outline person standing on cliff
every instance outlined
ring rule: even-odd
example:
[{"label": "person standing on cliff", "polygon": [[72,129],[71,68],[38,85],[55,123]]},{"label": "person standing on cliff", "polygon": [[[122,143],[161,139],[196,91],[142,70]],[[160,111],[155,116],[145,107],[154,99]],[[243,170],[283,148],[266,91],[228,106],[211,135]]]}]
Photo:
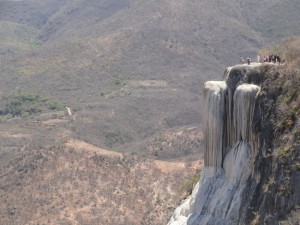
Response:
[{"label": "person standing on cliff", "polygon": [[257,55],[257,63],[260,63],[260,55]]},{"label": "person standing on cliff", "polygon": [[240,59],[240,63],[243,64],[244,63],[244,59],[241,55]]},{"label": "person standing on cliff", "polygon": [[249,56],[247,59],[247,64],[250,65],[251,59]]}]

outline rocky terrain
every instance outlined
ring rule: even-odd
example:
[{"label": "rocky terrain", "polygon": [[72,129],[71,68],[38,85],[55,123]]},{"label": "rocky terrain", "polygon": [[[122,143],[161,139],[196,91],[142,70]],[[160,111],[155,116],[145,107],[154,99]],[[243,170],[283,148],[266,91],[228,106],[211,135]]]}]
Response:
[{"label": "rocky terrain", "polygon": [[255,57],[261,47],[270,46],[288,36],[299,34],[299,5],[297,0],[251,1],[215,1],[151,0],[146,2],[139,0],[102,0],[98,1],[72,0],[0,0],[0,202],[0,224],[124,224],[166,224],[173,210],[191,190],[197,181],[202,162],[203,149],[202,114],[202,94],[204,81],[214,79],[220,81],[225,67],[238,63],[240,55]]},{"label": "rocky terrain", "polygon": [[248,224],[254,225],[263,224],[299,224],[300,184],[300,147],[299,124],[300,102],[299,84],[300,72],[300,57],[299,38],[291,38],[276,48],[281,54],[285,54],[289,61],[286,65],[270,63],[251,63],[227,68],[223,81],[207,81],[205,85],[204,137],[205,145],[204,162],[205,166],[200,179],[192,193],[173,213],[168,225],[207,225],[212,224],[217,225]]}]

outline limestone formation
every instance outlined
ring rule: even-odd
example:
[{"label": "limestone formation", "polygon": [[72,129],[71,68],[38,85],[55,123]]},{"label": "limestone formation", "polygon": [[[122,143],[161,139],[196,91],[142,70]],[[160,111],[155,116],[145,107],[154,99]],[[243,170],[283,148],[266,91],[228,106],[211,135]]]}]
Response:
[{"label": "limestone formation", "polygon": [[228,68],[225,73],[225,81],[209,81],[205,83],[204,90],[204,111],[203,115],[205,138],[205,167],[203,171],[199,182],[190,197],[186,200],[176,209],[169,222],[168,225],[227,225],[244,224],[241,218],[241,206],[248,179],[251,174],[253,167],[253,160],[257,154],[258,138],[252,128],[256,98],[260,90],[259,86],[246,82],[250,80],[248,76],[257,67],[253,66],[240,66]]}]

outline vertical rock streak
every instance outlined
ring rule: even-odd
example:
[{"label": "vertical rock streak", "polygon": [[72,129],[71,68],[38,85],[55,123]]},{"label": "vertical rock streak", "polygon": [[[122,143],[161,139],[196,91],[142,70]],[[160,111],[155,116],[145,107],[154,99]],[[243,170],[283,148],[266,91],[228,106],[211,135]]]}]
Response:
[{"label": "vertical rock streak", "polygon": [[191,196],[178,207],[169,221],[168,225],[229,225],[240,224],[240,212],[242,200],[242,195],[246,187],[246,182],[251,174],[253,162],[255,156],[258,148],[258,142],[257,137],[252,131],[252,123],[254,115],[254,109],[257,96],[261,88],[253,84],[242,83],[242,76],[233,74],[231,78],[231,67],[225,72],[226,81],[209,81],[205,83],[204,90],[204,108],[203,115],[205,138],[205,167],[201,175],[201,178]]},{"label": "vertical rock streak", "polygon": [[209,151],[205,151],[204,158],[205,164],[206,166],[221,167],[223,158],[223,123],[225,115],[225,100],[227,89],[225,81],[210,81],[205,83],[204,94],[204,108],[203,113],[205,120],[204,120],[205,142],[204,140],[205,149],[209,149]]},{"label": "vertical rock streak", "polygon": [[258,146],[258,141],[257,136],[252,132],[252,128],[254,113],[255,102],[258,94],[261,88],[252,84],[243,84],[238,86],[234,94],[233,120],[233,129],[232,131],[234,135],[229,143],[235,143],[241,141],[246,141],[250,144],[251,150],[251,157],[253,160],[257,152]]}]

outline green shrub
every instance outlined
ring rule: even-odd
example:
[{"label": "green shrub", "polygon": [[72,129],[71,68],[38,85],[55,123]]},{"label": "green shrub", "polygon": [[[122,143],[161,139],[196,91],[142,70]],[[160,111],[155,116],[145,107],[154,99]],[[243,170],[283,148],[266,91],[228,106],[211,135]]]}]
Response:
[{"label": "green shrub", "polygon": [[200,179],[201,173],[202,172],[196,174],[196,175],[189,179],[182,182],[180,186],[182,191],[186,192],[189,196],[191,194],[195,186]]},{"label": "green shrub", "polygon": [[114,85],[112,86],[124,86],[125,84],[124,77],[122,75],[118,74],[119,75],[114,75],[112,84]]},{"label": "green shrub", "polygon": [[288,155],[288,151],[286,150],[282,147],[278,149],[278,156],[281,158],[287,158]]},{"label": "green shrub", "polygon": [[6,120],[10,118],[17,117],[26,117],[43,112],[45,112],[55,110],[61,110],[63,107],[63,105],[48,98],[42,97],[29,93],[18,93],[18,94],[6,97],[3,97],[3,98],[0,103],[0,119],[2,120]]}]

